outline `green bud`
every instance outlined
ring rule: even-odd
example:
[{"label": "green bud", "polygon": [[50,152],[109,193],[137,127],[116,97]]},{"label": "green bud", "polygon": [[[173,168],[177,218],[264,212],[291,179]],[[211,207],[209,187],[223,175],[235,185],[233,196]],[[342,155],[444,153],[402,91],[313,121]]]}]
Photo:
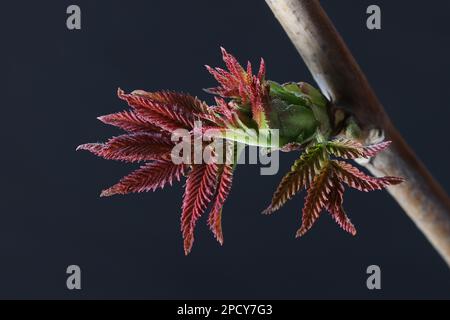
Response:
[{"label": "green bud", "polygon": [[272,99],[268,118],[271,128],[276,128],[280,130],[280,138],[284,138],[284,141],[303,143],[310,140],[319,132],[326,137],[329,134],[330,128],[329,118],[327,110],[327,100],[319,91],[310,85],[305,83],[288,83],[281,85],[273,81],[269,81],[270,87],[270,94]]},{"label": "green bud", "polygon": [[318,123],[315,118],[312,110],[304,106],[299,105],[289,104],[282,100],[277,98],[276,98],[271,101],[271,111],[269,117],[270,128],[274,128],[279,129],[280,139],[285,142],[297,142],[302,143],[313,135],[316,131]]}]

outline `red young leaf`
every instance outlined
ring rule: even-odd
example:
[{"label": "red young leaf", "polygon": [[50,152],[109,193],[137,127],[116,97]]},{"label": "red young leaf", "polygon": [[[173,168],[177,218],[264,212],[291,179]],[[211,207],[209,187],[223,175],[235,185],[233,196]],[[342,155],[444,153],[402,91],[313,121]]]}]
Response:
[{"label": "red young leaf", "polygon": [[157,132],[160,131],[160,128],[146,121],[139,116],[133,111],[124,111],[117,113],[111,114],[98,117],[99,120],[106,124],[112,125],[129,132],[146,132],[153,131]]},{"label": "red young leaf", "polygon": [[140,95],[156,102],[170,106],[177,106],[182,108],[189,112],[192,112],[193,115],[201,119],[210,121],[214,122],[217,120],[215,115],[213,111],[207,104],[196,97],[188,94],[171,91],[148,92],[141,90],[135,90],[131,94]]},{"label": "red young leaf", "polygon": [[[79,146],[77,150],[87,150],[103,158],[133,162],[154,160],[122,179],[117,184],[102,192],[102,196],[135,192],[153,191],[179,179],[187,167],[186,165],[175,165],[171,162],[170,155],[174,145],[171,139],[171,134],[175,129],[184,128],[190,131],[195,130],[194,121],[198,120],[202,121],[203,128],[223,130],[227,128],[224,115],[228,111],[227,116],[233,120],[237,113],[231,103],[217,108],[211,108],[195,97],[185,94],[166,91],[154,92],[134,91],[130,94],[125,94],[120,88],[117,95],[128,103],[134,110],[121,112],[99,117],[102,122],[116,126],[129,132],[128,134],[115,137],[104,143],[92,143]],[[206,209],[209,203],[214,202],[208,223],[219,242],[223,242],[221,227],[221,215],[222,207],[231,188],[232,172],[231,166],[226,163],[218,176],[218,164],[195,165],[188,178],[183,202],[182,227],[186,254],[190,252],[194,237],[194,228],[197,220]],[[216,194],[215,190],[217,182],[221,185]]]},{"label": "red young leaf", "polygon": [[139,193],[141,192],[154,191],[158,188],[162,188],[168,184],[171,185],[173,181],[179,181],[184,174],[186,166],[183,164],[175,165],[169,160],[158,160],[153,162],[145,164],[144,166],[123,178],[115,185],[101,193],[101,197],[111,196],[117,194]]},{"label": "red young leaf", "polygon": [[195,119],[192,111],[182,107],[177,104],[170,104],[153,100],[142,94],[126,94],[119,88],[118,95],[119,97],[127,102],[135,110],[138,115],[150,123],[170,132],[182,128],[190,130],[194,127],[194,123]]},{"label": "red young leaf", "polygon": [[187,178],[183,200],[181,222],[181,229],[183,234],[185,255],[189,254],[192,248],[194,237],[194,228],[199,217],[203,214],[214,195],[217,179],[218,165],[214,163],[210,164],[195,165]]},{"label": "red young leaf", "polygon": [[223,245],[224,239],[223,240],[222,221],[222,216],[223,210],[221,207],[219,210],[214,212],[214,215],[211,211],[209,218],[208,219],[208,224],[215,238],[219,243],[221,245]]},{"label": "red young leaf", "polygon": [[128,162],[136,162],[154,160],[158,159],[169,158],[173,145],[168,135],[157,132],[151,132],[147,133],[135,133],[127,134],[111,138],[107,143],[93,143],[81,145],[76,150],[87,150],[98,156],[111,160],[118,160]]},{"label": "red young leaf", "polygon": [[326,145],[327,151],[331,154],[344,159],[354,159],[358,158],[365,157],[365,153],[363,145],[356,141],[347,139],[339,139],[328,142]]},{"label": "red young leaf", "polygon": [[307,148],[300,158],[295,162],[291,169],[291,171],[284,176],[273,196],[272,201],[269,207],[262,212],[265,214],[269,214],[277,210],[282,206],[304,187],[311,183],[317,171],[320,171],[321,165],[320,163],[325,160],[324,150],[320,147],[315,147],[311,148]]},{"label": "red young leaf", "polygon": [[391,142],[392,141],[385,141],[380,143],[367,146],[364,147],[364,153],[365,157],[369,158],[374,156],[378,153],[384,150],[390,146]]},{"label": "red young leaf", "polygon": [[[308,188],[302,215],[302,225],[297,233],[298,237],[303,235],[310,229],[321,213],[322,209],[326,209],[341,228],[353,235],[357,234],[356,229],[345,213],[343,206],[344,183],[361,191],[371,191],[385,188],[390,185],[401,183],[403,179],[395,177],[387,177],[375,178],[365,174],[346,162],[329,159],[329,154],[345,158],[356,158],[365,156],[364,147],[358,143],[346,140],[336,140],[329,142],[316,144],[305,151],[300,159],[296,161],[291,171],[283,179],[274,195],[271,206],[264,213],[270,213],[277,209],[288,200],[304,186]],[[381,151],[385,146],[377,146],[370,150]]]},{"label": "red young leaf", "polygon": [[327,210],[342,229],[351,234],[356,236],[356,229],[347,216],[343,208],[343,201],[344,185],[338,181],[333,182],[333,188],[329,196],[329,200],[326,207]]},{"label": "red young leaf", "polygon": [[219,97],[215,97],[216,104],[215,111],[221,115],[221,116],[226,119],[223,119],[229,123],[234,121],[234,116],[236,112],[224,99]]},{"label": "red young leaf", "polygon": [[224,164],[219,167],[221,172],[218,181],[216,193],[212,207],[208,220],[208,224],[215,237],[221,245],[223,243],[223,236],[221,222],[222,208],[228,196],[231,189],[232,184],[233,172],[233,166],[229,164]]},{"label": "red young leaf", "polygon": [[345,159],[368,158],[375,156],[378,153],[386,149],[391,143],[391,141],[385,141],[374,145],[364,146],[360,143],[356,141],[342,138],[334,140],[327,143],[327,150],[332,154],[338,157]]},{"label": "red young leaf", "polygon": [[333,184],[330,178],[331,169],[329,164],[324,166],[319,174],[315,176],[308,190],[307,195],[305,199],[304,207],[302,211],[302,224],[300,228],[297,232],[296,237],[300,237],[304,235],[312,226],[317,219],[318,219],[322,209],[326,207],[328,202],[329,196],[333,188]]},{"label": "red young leaf", "polygon": [[384,189],[388,186],[398,184],[404,181],[404,179],[396,177],[392,177],[388,176],[378,178],[369,176],[365,174],[353,166],[345,162],[341,161],[333,160],[332,164],[337,175],[340,180],[344,182],[351,187],[365,192]]},{"label": "red young leaf", "polygon": [[247,64],[247,71],[241,66],[235,57],[230,54],[223,48],[221,48],[224,61],[227,67],[228,71],[226,71],[220,68],[211,68],[210,66],[206,66],[207,69],[219,83],[219,87],[207,89],[207,91],[225,98],[231,98],[240,99],[243,105],[250,103],[253,118],[259,126],[262,124],[264,112],[269,102],[269,88],[265,81],[265,63],[261,58],[260,68],[257,76],[252,74],[252,68],[250,63]]},{"label": "red young leaf", "polygon": [[257,77],[257,79],[260,81],[258,82],[263,82],[265,80],[265,76],[266,70],[265,63],[264,59],[261,58],[260,62],[259,71]]}]

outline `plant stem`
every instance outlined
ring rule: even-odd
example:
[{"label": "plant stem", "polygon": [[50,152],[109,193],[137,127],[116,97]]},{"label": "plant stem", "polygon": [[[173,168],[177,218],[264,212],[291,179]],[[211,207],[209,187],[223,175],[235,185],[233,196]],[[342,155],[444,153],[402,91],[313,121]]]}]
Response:
[{"label": "plant stem", "polygon": [[365,164],[370,171],[377,176],[384,175],[399,176],[405,178],[406,182],[388,189],[390,193],[450,266],[450,199],[442,188],[434,179],[394,127],[363,73],[339,34],[321,6],[318,0],[265,0],[281,24],[305,62],[325,96],[336,105],[352,113],[362,130],[362,136],[365,143],[373,143],[385,138],[393,142],[390,148]]}]

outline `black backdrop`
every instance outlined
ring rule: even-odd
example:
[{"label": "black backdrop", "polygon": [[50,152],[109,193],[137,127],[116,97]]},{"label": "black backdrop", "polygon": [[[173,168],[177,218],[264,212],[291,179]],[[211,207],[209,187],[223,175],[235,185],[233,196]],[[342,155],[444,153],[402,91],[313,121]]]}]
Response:
[{"label": "black backdrop", "polygon": [[[348,191],[345,206],[359,232],[355,239],[342,231],[325,214],[308,235],[298,241],[293,238],[299,224],[302,197],[297,197],[273,216],[260,215],[281,177],[295,158],[294,154],[282,154],[280,173],[276,176],[259,176],[259,167],[252,165],[238,167],[232,192],[224,211],[224,247],[216,243],[202,219],[198,225],[193,253],[184,257],[179,225],[182,185],[156,193],[100,199],[98,193],[135,167],[100,159],[85,153],[75,153],[77,144],[104,139],[119,132],[96,121],[97,116],[121,110],[126,106],[114,96],[118,85],[128,91],[138,88],[152,90],[167,88],[186,91],[210,100],[200,89],[215,84],[202,65],[221,65],[219,45],[223,45],[241,60],[266,58],[270,80],[313,80],[287,37],[263,1],[81,1],[10,1],[2,3],[0,24],[1,44],[0,56],[2,89],[1,154],[2,174],[0,210],[0,298],[393,298],[450,298],[450,270],[399,207],[386,192],[367,194]],[[373,2],[364,0],[324,1],[323,4],[347,42],[395,123],[432,172],[449,192],[448,137],[450,66],[450,2],[431,0],[425,5],[409,1],[375,1],[382,7],[382,31],[370,31],[365,27],[366,9]],[[65,268],[75,263],[82,268],[82,291],[68,291],[65,286]],[[65,25],[67,5],[78,4],[82,11],[82,31],[68,31]],[[366,287],[366,266],[378,264],[382,271],[382,291],[369,291]]]}]

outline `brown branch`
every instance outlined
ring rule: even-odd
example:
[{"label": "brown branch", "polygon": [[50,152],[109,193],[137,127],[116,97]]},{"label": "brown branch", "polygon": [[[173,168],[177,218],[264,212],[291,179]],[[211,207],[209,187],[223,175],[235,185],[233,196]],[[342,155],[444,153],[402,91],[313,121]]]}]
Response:
[{"label": "brown branch", "polygon": [[389,175],[405,177],[406,181],[398,186],[388,188],[391,194],[450,266],[450,199],[442,188],[434,179],[394,127],[363,73],[339,34],[321,6],[318,0],[265,0],[268,4],[302,57],[324,94],[336,105],[352,113],[363,129],[365,142],[369,143],[380,138],[380,134],[393,142],[389,150],[382,153],[365,165],[374,175]]}]

